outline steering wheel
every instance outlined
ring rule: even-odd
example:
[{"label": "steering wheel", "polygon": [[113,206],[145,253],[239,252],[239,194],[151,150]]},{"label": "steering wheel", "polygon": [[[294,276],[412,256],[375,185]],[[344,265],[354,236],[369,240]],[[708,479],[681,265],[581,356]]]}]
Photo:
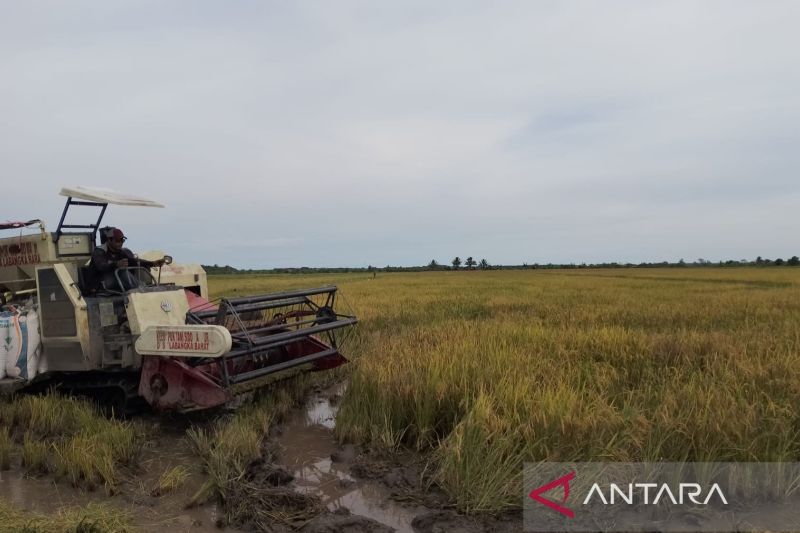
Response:
[{"label": "steering wheel", "polygon": [[136,266],[132,267],[118,268],[114,274],[119,288],[124,292],[145,286],[154,286],[156,282],[148,268]]}]

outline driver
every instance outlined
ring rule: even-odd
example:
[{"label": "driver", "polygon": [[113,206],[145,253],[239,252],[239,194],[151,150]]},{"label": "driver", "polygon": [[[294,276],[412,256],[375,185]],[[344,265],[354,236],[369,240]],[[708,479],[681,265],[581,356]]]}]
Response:
[{"label": "driver", "polygon": [[[115,275],[116,270],[136,266],[145,268],[160,267],[165,263],[163,259],[152,261],[137,258],[129,249],[122,246],[126,238],[121,230],[117,228],[106,228],[105,233],[105,243],[93,251],[90,263],[93,292],[102,287],[107,289],[116,288],[118,284]],[[133,287],[124,287],[121,289],[126,290]]]}]

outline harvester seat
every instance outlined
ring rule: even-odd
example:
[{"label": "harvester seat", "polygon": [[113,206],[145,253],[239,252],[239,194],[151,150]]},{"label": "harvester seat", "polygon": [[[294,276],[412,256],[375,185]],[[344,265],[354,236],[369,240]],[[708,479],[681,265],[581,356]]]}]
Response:
[{"label": "harvester seat", "polygon": [[89,296],[94,296],[96,292],[97,284],[93,270],[90,266],[78,266],[78,285],[81,291],[81,293],[84,297]]}]

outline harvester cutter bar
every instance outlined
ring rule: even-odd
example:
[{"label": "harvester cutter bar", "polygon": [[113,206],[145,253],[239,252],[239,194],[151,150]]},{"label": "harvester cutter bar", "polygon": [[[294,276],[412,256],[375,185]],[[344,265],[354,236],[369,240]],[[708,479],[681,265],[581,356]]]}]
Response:
[{"label": "harvester cutter bar", "polygon": [[[291,305],[304,304],[311,302],[305,297],[296,297],[277,301],[261,302],[242,304],[232,304],[229,300],[223,299],[221,307],[224,311],[223,315],[232,313],[234,311],[238,313],[263,310],[278,308]],[[219,310],[208,310],[193,313],[197,318],[204,319],[217,318],[219,313]]]},{"label": "harvester cutter bar", "polygon": [[[221,363],[243,357],[257,355],[279,347],[291,344],[298,340],[305,339],[312,335],[326,332],[356,324],[358,319],[351,317],[347,317],[339,320],[293,331],[285,332],[256,339],[251,347],[245,341],[217,360]],[[185,362],[191,366],[202,366],[212,361],[204,358],[194,358]],[[333,346],[333,352],[339,351],[337,347]],[[230,382],[234,380],[229,377]]]},{"label": "harvester cutter bar", "polygon": [[[289,344],[298,339],[302,339],[315,334],[333,330],[355,324],[358,321],[354,318],[347,317],[334,321],[293,331],[285,332],[258,338],[251,341],[256,350],[255,351],[263,351]],[[226,354],[229,358],[250,354],[255,352],[251,349],[234,350]]]},{"label": "harvester cutter bar", "polygon": [[234,385],[242,385],[273,374],[282,375],[287,370],[312,364],[314,370],[333,368],[347,361],[340,353],[336,330],[357,324],[357,319],[353,316],[337,313],[334,309],[337,288],[333,285],[311,289],[286,291],[257,296],[220,299],[215,307],[189,311],[187,318],[190,323],[224,326],[230,332],[233,343],[232,350],[217,359],[193,359],[185,363],[207,373],[212,366],[217,369],[213,373],[226,389]]},{"label": "harvester cutter bar", "polygon": [[251,380],[263,376],[279,372],[298,366],[310,363],[323,358],[333,356],[338,354],[337,348],[331,348],[320,352],[300,357],[287,361],[229,377],[230,384],[235,384]]},{"label": "harvester cutter bar", "polygon": [[[298,327],[309,324],[317,323],[319,320],[317,317],[306,320],[275,324],[265,327],[248,330],[250,334],[259,334],[268,333],[274,331],[284,331],[290,327]],[[243,333],[232,333],[231,335],[234,340],[246,340],[246,335]]]},{"label": "harvester cutter bar", "polygon": [[326,286],[313,289],[296,290],[272,293],[265,295],[248,297],[230,298],[224,300],[234,306],[244,304],[256,303],[284,299],[295,297],[311,296],[328,293],[330,295],[337,291],[337,286]]}]

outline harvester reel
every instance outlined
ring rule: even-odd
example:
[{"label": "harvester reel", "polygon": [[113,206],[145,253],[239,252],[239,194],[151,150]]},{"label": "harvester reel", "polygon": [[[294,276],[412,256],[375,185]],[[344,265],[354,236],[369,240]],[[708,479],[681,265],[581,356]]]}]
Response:
[{"label": "harvester reel", "polygon": [[220,381],[224,388],[241,386],[266,377],[277,377],[290,370],[326,370],[347,362],[339,352],[336,336],[338,330],[354,325],[357,321],[355,317],[336,313],[334,309],[336,287],[324,287],[317,289],[290,291],[260,296],[226,299],[220,300],[216,309],[207,309],[189,313],[189,323],[223,326],[230,332],[233,344],[230,352],[215,360],[192,360],[191,366]]},{"label": "harvester reel", "polygon": [[327,306],[322,306],[317,310],[316,315],[316,319],[315,324],[323,324],[335,321],[337,316],[335,312],[331,307]]}]

